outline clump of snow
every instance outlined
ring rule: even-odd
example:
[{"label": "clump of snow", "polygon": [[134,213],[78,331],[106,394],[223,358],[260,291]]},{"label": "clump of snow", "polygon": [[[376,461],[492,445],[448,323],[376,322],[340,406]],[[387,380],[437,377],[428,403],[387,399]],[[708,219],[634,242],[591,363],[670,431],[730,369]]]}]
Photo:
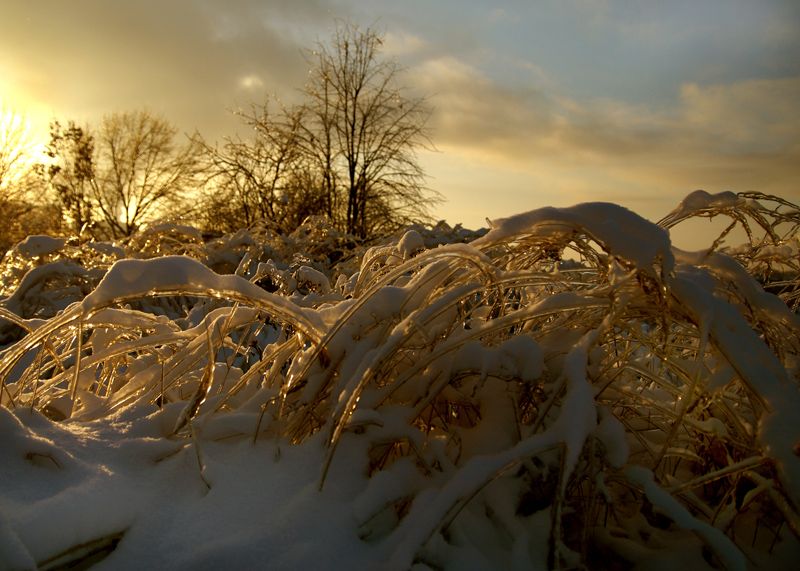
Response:
[{"label": "clump of snow", "polygon": [[472,244],[479,248],[488,248],[497,243],[506,241],[516,236],[558,233],[564,234],[579,229],[601,244],[608,253],[631,263],[642,271],[652,271],[653,264],[660,263],[663,273],[667,274],[672,270],[674,262],[669,235],[667,231],[625,208],[612,203],[586,203],[567,208],[543,208],[492,222],[492,231]]},{"label": "clump of snow", "polygon": [[302,266],[295,271],[294,276],[298,286],[318,290],[324,294],[330,292],[331,288],[328,278],[321,272],[309,266]]},{"label": "clump of snow", "polygon": [[32,258],[43,257],[60,251],[66,245],[66,239],[40,235],[38,236],[29,236],[12,248],[11,253],[21,257]]},{"label": "clump of snow", "polygon": [[711,194],[703,190],[696,190],[685,197],[676,208],[664,219],[669,221],[667,228],[676,222],[688,217],[704,211],[718,211],[723,209],[746,205],[748,204],[747,200],[730,191]]},{"label": "clump of snow", "polygon": [[415,230],[410,230],[406,232],[398,243],[397,250],[402,254],[403,260],[408,260],[415,254],[425,249],[424,242],[421,235]]}]

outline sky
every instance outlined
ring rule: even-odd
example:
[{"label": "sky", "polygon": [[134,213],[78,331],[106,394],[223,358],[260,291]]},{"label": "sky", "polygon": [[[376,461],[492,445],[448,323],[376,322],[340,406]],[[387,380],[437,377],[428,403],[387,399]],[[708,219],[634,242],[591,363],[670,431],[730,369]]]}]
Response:
[{"label": "sky", "polygon": [[[384,53],[406,68],[402,80],[412,96],[426,96],[433,110],[429,120],[436,152],[420,152],[419,159],[428,176],[427,185],[446,199],[434,209],[435,217],[476,229],[494,219],[545,206],[565,206],[588,201],[613,201],[656,221],[673,209],[686,194],[699,188],[709,192],[757,190],[800,202],[800,3],[795,0],[531,0],[482,2],[477,0],[136,0],[2,0],[0,27],[0,97],[32,120],[44,140],[50,118],[97,124],[106,113],[146,107],[176,124],[183,133],[198,131],[210,142],[238,131],[238,122],[229,109],[263,101],[266,92],[291,103],[308,72],[303,50],[329,38],[337,17],[384,30]],[[685,236],[675,243],[687,248],[693,237]]]}]

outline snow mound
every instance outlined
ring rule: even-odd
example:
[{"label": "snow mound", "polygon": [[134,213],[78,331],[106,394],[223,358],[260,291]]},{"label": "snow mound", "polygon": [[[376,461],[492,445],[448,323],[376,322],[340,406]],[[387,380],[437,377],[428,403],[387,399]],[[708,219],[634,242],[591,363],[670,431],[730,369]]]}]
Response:
[{"label": "snow mound", "polygon": [[[486,233],[447,227],[416,228],[365,246],[334,230],[324,218],[312,218],[290,236],[277,236],[267,228],[242,231],[202,243],[194,231],[158,225],[126,242],[99,244],[35,240],[3,263],[8,294],[0,303],[6,342],[0,358],[0,569],[92,568],[367,569],[727,568],[787,568],[800,554],[800,419],[800,319],[794,311],[798,279],[792,273],[798,209],[776,197],[692,194],[659,226],[618,205],[602,203],[540,209],[495,221]],[[744,249],[726,251],[721,239],[704,250],[684,252],[672,248],[667,228],[676,220],[712,213],[744,217],[757,211],[767,228]]]}]

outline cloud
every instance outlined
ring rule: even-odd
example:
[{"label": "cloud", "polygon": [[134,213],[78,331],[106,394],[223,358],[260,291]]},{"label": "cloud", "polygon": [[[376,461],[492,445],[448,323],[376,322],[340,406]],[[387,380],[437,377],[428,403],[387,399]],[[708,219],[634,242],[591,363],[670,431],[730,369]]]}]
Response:
[{"label": "cloud", "polygon": [[676,105],[659,109],[607,99],[574,100],[547,89],[534,87],[510,88],[491,81],[477,69],[452,57],[430,61],[415,70],[417,80],[433,94],[431,100],[436,109],[431,119],[436,144],[490,162],[521,167],[544,159],[566,167],[600,165],[607,167],[647,165],[653,168],[672,169],[678,166],[694,172],[728,168],[732,162],[741,161],[750,168],[781,166],[782,171],[800,172],[800,167],[791,168],[787,161],[800,160],[800,78],[743,81],[725,85],[702,85],[687,83],[680,88],[680,97]]},{"label": "cloud", "polygon": [[506,155],[518,152],[524,142],[533,142],[532,133],[553,132],[555,118],[552,104],[539,89],[507,89],[493,82],[476,68],[453,57],[443,57],[428,62],[412,70],[414,85],[430,94],[431,100],[436,109],[431,120],[435,141],[439,144],[456,147],[466,150],[474,147],[484,154]]},{"label": "cloud", "polygon": [[488,18],[489,22],[493,24],[501,21],[508,18],[508,12],[503,8],[495,8],[491,10]]},{"label": "cloud", "polygon": [[398,32],[387,31],[384,36],[382,50],[386,54],[397,56],[417,53],[428,47],[428,44],[421,38],[408,32],[402,30]]},{"label": "cloud", "polygon": [[241,78],[239,82],[239,86],[243,89],[249,91],[258,91],[262,89],[264,85],[263,81],[258,75],[254,74],[250,74],[245,77]]},{"label": "cloud", "polygon": [[751,80],[729,85],[700,86],[694,83],[683,85],[681,89],[682,110],[681,118],[687,127],[701,133],[719,148],[735,152],[761,151],[789,149],[800,150],[800,77],[771,80]]},{"label": "cloud", "polygon": [[[429,90],[434,110],[430,120],[434,142],[446,157],[426,159],[436,180],[446,181],[436,187],[453,201],[439,210],[442,217],[452,213],[469,225],[481,225],[484,215],[491,218],[509,215],[516,209],[547,205],[564,206],[584,201],[603,200],[624,204],[657,221],[691,191],[702,187],[709,192],[757,190],[800,201],[800,78],[746,80],[723,84],[686,83],[677,87],[673,104],[658,107],[604,98],[580,99],[565,96],[558,86],[546,83],[511,87],[492,80],[479,69],[453,57],[433,59],[412,70],[414,81]],[[469,211],[459,205],[471,204]]]},{"label": "cloud", "polygon": [[512,87],[504,86],[492,81],[475,68],[453,58],[443,58],[428,63],[415,71],[415,80],[432,94],[431,101],[436,106],[431,121],[436,143],[492,162],[511,166],[542,157],[561,162],[591,162],[613,155],[639,154],[660,138],[659,125],[664,120],[643,114],[642,110],[606,100],[579,102],[538,86]]},{"label": "cloud", "polygon": [[182,130],[204,129],[213,139],[225,133],[231,123],[224,108],[233,106],[243,78],[259,78],[265,91],[290,93],[305,78],[305,66],[300,48],[313,42],[317,30],[332,19],[325,4],[312,0],[268,2],[205,0],[142,0],[135,2],[111,3],[101,0],[90,0],[79,3],[43,0],[35,2],[14,2],[4,8],[0,25],[0,49],[4,54],[4,66],[21,100],[50,103],[52,115],[95,121],[106,112],[148,106],[179,124]]}]

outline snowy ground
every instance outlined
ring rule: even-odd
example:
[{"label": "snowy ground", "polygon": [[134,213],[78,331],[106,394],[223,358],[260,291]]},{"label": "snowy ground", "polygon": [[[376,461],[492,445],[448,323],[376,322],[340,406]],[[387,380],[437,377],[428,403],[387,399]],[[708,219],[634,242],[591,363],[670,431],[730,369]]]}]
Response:
[{"label": "snowy ground", "polygon": [[170,413],[136,409],[120,416],[68,431],[35,413],[23,411],[19,420],[3,410],[3,502],[2,553],[7,568],[32,568],[32,560],[42,562],[73,547],[118,533],[125,533],[117,550],[101,564],[109,569],[234,569],[261,568],[282,569],[359,567],[368,563],[369,549],[359,540],[350,506],[364,478],[333,478],[322,492],[318,491],[317,473],[322,449],[318,444],[299,447],[284,446],[281,460],[276,462],[274,442],[253,443],[249,438],[202,442],[205,465],[201,479],[194,446],[184,440],[172,442],[163,438],[164,421]]},{"label": "snowy ground", "polygon": [[[800,555],[800,461],[796,453],[800,438],[800,319],[797,315],[797,209],[750,197],[693,193],[658,226],[617,205],[595,203],[564,209],[546,208],[498,221],[488,233],[447,228],[409,230],[367,250],[315,219],[290,237],[253,229],[206,243],[190,228],[160,224],[123,243],[84,244],[41,237],[25,240],[3,259],[0,372],[0,569],[494,569],[596,568],[601,569],[787,569]],[[768,238],[734,249],[682,252],[671,247],[667,229],[690,217],[712,213],[766,224]],[[765,293],[755,275],[780,294]]]}]

